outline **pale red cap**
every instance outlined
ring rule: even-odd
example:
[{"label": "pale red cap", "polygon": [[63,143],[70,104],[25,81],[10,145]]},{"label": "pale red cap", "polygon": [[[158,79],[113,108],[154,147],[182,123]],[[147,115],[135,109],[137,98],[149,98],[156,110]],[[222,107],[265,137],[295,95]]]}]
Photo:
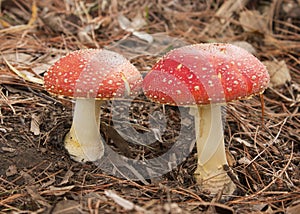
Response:
[{"label": "pale red cap", "polygon": [[223,103],[250,97],[256,94],[262,93],[268,86],[270,78],[265,66],[254,56],[245,50],[231,44],[215,43],[209,44],[199,44],[182,47],[169,52],[153,66],[152,70],[145,76],[143,83],[143,88],[145,95],[155,102],[173,105],[188,105],[218,103]]},{"label": "pale red cap", "polygon": [[45,74],[44,77],[44,86],[47,91],[53,94],[67,96],[69,97],[82,98],[109,99],[120,98],[124,96],[124,94],[129,93],[128,95],[134,95],[139,93],[141,88],[142,80],[140,72],[125,58],[121,55],[112,51],[101,49],[86,49],[72,52],[63,57],[51,66]]}]

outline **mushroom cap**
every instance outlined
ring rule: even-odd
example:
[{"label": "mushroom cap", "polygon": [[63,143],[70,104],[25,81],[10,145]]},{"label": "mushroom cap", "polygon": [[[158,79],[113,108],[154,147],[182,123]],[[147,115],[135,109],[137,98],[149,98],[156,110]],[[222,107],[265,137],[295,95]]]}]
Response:
[{"label": "mushroom cap", "polygon": [[120,98],[124,96],[124,94],[131,95],[135,95],[139,93],[141,89],[142,79],[140,72],[125,58],[121,55],[112,51],[101,49],[86,49],[72,52],[61,58],[50,67],[44,76],[44,86],[47,91],[53,94],[78,98],[94,98],[98,100]]},{"label": "mushroom cap", "polygon": [[250,97],[253,95],[261,93],[267,88],[270,78],[265,66],[254,56],[245,50],[234,45],[223,43],[211,43],[209,44],[198,44],[186,46],[170,51],[158,61],[144,79],[143,84],[143,89],[146,96],[153,101],[160,103],[172,105],[204,105],[214,103],[223,103]]}]

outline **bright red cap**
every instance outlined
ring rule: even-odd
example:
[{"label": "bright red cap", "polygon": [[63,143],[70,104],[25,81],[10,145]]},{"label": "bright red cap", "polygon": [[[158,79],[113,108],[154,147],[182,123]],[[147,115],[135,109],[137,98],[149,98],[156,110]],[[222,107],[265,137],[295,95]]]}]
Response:
[{"label": "bright red cap", "polygon": [[254,94],[262,93],[269,83],[269,75],[264,65],[254,56],[245,50],[236,46],[229,44],[213,43],[211,44],[199,44],[182,47],[168,52],[162,59],[158,61],[144,79],[143,84],[144,91],[147,97],[156,102],[173,105],[187,105],[217,103],[222,103],[249,97]]},{"label": "bright red cap", "polygon": [[123,97],[124,93],[128,92],[132,95],[138,93],[141,87],[142,79],[140,72],[125,58],[120,54],[110,51],[102,49],[86,49],[72,52],[63,57],[48,69],[44,76],[44,86],[47,91],[54,94],[72,97],[81,98],[110,99]]}]

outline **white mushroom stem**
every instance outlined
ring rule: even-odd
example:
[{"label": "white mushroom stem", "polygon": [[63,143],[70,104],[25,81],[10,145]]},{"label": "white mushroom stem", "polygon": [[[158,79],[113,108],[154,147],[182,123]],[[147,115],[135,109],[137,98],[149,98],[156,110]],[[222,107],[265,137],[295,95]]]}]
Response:
[{"label": "white mushroom stem", "polygon": [[210,105],[208,106],[199,106],[191,112],[195,117],[196,141],[197,145],[198,161],[197,167],[195,173],[196,181],[200,184],[202,188],[210,190],[211,193],[214,194],[223,189],[223,193],[228,194],[233,193],[236,188],[236,186],[223,168],[223,166],[228,164],[226,156],[223,131],[221,105]]},{"label": "white mushroom stem", "polygon": [[75,161],[83,162],[90,161],[95,161],[103,156],[104,150],[103,141],[99,131],[100,123],[100,109],[102,101],[98,101],[94,99],[77,99],[75,103],[72,126],[69,132],[65,138],[65,147],[71,156]]}]

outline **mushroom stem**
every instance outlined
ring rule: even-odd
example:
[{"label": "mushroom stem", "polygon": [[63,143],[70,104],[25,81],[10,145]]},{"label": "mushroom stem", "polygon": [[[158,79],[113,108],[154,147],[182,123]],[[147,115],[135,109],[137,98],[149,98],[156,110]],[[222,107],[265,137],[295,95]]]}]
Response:
[{"label": "mushroom stem", "polygon": [[66,135],[64,143],[65,143],[65,147],[73,159],[80,162],[95,161],[103,156],[104,152],[103,140],[100,134],[99,128],[100,124],[100,113],[101,101],[93,99],[77,99],[75,103],[73,118],[73,122],[70,130],[68,134]]},{"label": "mushroom stem", "polygon": [[236,186],[223,168],[223,166],[228,164],[226,157],[223,131],[221,105],[212,105],[208,106],[197,106],[198,114],[200,119],[195,115],[195,124],[197,145],[198,161],[197,168],[195,172],[196,181],[205,189],[209,189],[213,195],[214,194],[223,189],[223,193],[228,194],[233,193],[236,188]]}]

